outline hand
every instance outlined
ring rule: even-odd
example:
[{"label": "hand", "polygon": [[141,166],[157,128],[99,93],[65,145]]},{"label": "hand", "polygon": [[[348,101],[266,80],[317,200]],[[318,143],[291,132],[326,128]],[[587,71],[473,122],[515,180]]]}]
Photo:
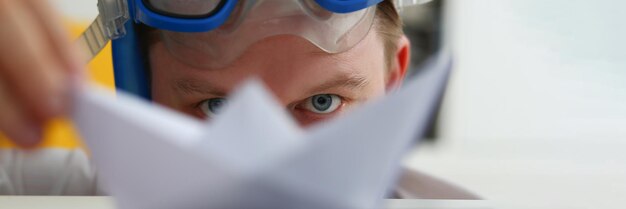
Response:
[{"label": "hand", "polygon": [[72,81],[76,81],[82,71],[83,65],[64,28],[61,24],[60,19],[47,0],[0,0],[0,130],[17,144],[23,147],[32,147],[41,141],[43,123],[54,117],[62,115],[67,111],[69,103],[69,92]]}]

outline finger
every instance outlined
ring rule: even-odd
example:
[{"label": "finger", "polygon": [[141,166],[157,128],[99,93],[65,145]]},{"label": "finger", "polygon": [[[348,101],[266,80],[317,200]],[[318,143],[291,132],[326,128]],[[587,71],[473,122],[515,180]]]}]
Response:
[{"label": "finger", "polygon": [[67,100],[66,91],[67,90],[66,79],[61,66],[55,58],[49,42],[42,37],[43,32],[41,25],[21,1],[8,1],[14,3],[7,5],[12,8],[5,7],[3,11],[0,11],[0,37],[0,64],[3,68],[0,72],[1,79],[5,80],[6,86],[12,89],[12,93],[19,104],[24,106],[28,114],[32,115],[35,120],[44,121],[63,112]]},{"label": "finger", "polygon": [[61,23],[60,15],[53,9],[48,1],[34,0],[26,0],[26,5],[33,9],[35,18],[37,22],[42,23],[43,34],[46,35],[47,40],[51,45],[54,56],[55,54],[58,61],[59,59],[64,70],[74,73],[82,74],[84,66],[83,60],[74,43],[70,40],[68,32]]},{"label": "finger", "polygon": [[19,107],[9,93],[6,87],[3,83],[0,83],[0,131],[3,131],[7,137],[20,146],[25,147],[32,147],[39,143],[42,135],[41,126],[29,121],[28,116],[24,114],[24,110]]}]

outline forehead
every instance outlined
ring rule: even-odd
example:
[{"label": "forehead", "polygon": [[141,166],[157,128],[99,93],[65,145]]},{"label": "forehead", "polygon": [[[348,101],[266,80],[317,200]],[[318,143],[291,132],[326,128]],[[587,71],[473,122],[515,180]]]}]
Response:
[{"label": "forehead", "polygon": [[313,85],[320,80],[328,80],[340,76],[356,75],[367,78],[382,76],[385,68],[384,61],[384,51],[383,44],[375,32],[371,32],[358,44],[345,52],[334,54],[324,52],[306,40],[295,36],[275,36],[260,41],[252,45],[235,61],[226,67],[217,69],[195,68],[178,61],[164,47],[162,43],[157,43],[151,50],[151,62],[153,74],[161,74],[173,82],[178,82],[182,80],[188,80],[211,83],[215,88],[223,89],[229,91],[242,81],[252,76],[261,77],[272,90],[279,91],[290,86]]}]

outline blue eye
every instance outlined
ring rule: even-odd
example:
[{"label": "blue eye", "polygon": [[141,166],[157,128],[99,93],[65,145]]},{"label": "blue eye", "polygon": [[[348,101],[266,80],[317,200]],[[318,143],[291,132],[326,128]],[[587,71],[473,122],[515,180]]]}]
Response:
[{"label": "blue eye", "polygon": [[227,100],[224,98],[213,98],[203,101],[200,105],[200,107],[204,114],[205,114],[210,117],[214,116],[220,113],[221,109],[227,104]]},{"label": "blue eye", "polygon": [[315,95],[311,97],[307,98],[306,102],[305,100],[304,108],[312,112],[321,114],[325,114],[334,112],[340,105],[342,103],[341,99],[338,95],[330,94],[318,94],[320,95]]}]

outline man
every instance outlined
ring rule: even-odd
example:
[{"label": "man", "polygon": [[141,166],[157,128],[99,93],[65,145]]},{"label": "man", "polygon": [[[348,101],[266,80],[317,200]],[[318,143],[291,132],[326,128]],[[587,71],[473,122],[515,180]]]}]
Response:
[{"label": "man", "polygon": [[[409,41],[402,31],[402,24],[393,0],[367,1],[356,0],[350,5],[331,0],[305,1],[268,0],[264,1],[188,1],[184,4],[166,0],[130,1],[129,2],[132,20],[124,26],[130,34],[113,42],[113,50],[117,87],[197,118],[210,118],[218,114],[221,107],[227,104],[228,95],[239,83],[252,76],[259,77],[274,94],[276,98],[303,128],[342,114],[351,108],[397,88],[405,77],[409,62]],[[41,126],[49,119],[66,113],[70,99],[68,96],[73,84],[82,80],[80,60],[56,21],[51,21],[56,17],[43,2],[25,1],[0,1],[0,25],[5,29],[0,35],[0,129],[18,144],[25,147],[35,146],[41,138]],[[61,183],[7,186],[12,193],[31,194],[81,194],[86,195],[99,193],[83,153],[72,152],[71,169],[81,172],[69,172]],[[407,198],[415,185],[399,190]],[[5,155],[3,160],[14,163],[17,155]],[[434,182],[427,176],[415,174],[428,182]],[[75,175],[70,180],[67,175]]]}]

